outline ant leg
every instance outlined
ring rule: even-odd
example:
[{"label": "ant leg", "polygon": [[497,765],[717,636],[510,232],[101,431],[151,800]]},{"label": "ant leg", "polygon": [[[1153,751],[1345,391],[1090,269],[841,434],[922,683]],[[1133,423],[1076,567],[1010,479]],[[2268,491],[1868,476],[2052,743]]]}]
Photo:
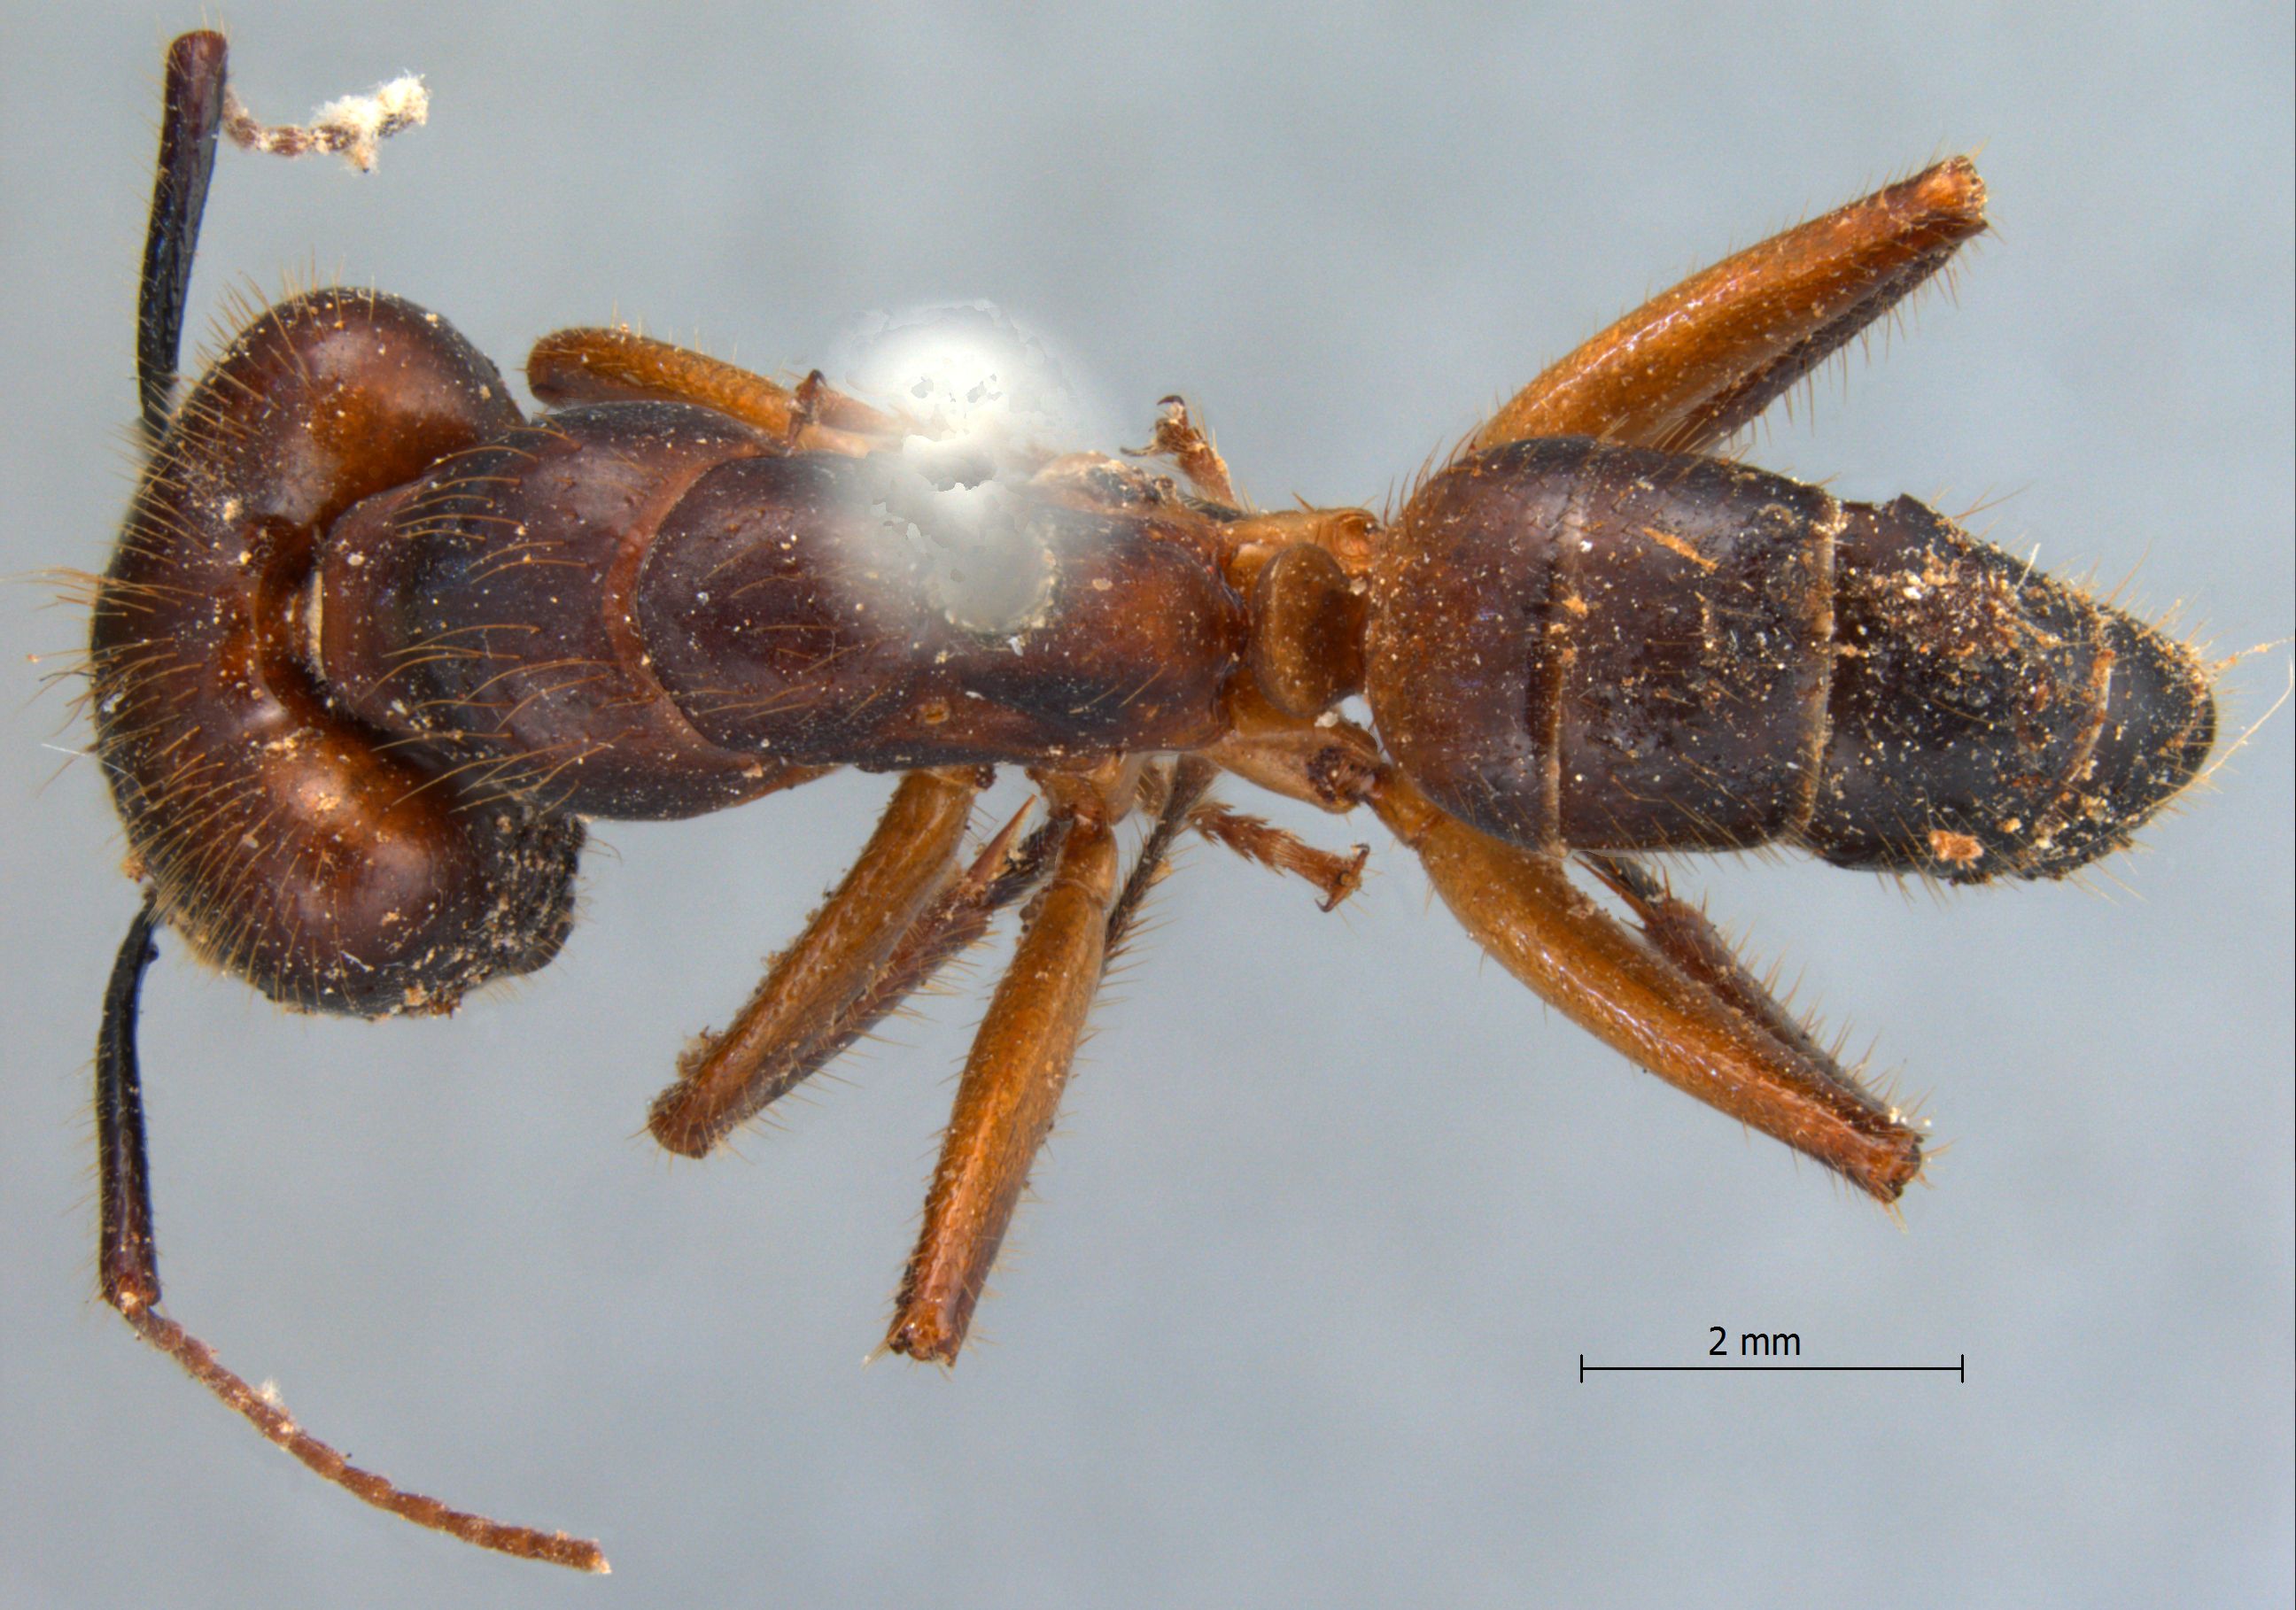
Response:
[{"label": "ant leg", "polygon": [[[897,949],[948,883],[981,781],[980,771],[970,767],[913,772],[906,775],[853,869],[791,945],[777,957],[765,979],[726,1030],[706,1037],[679,1059],[678,1078],[652,1104],[647,1125],[659,1143],[674,1153],[696,1158],[827,1060],[807,1053],[833,1032],[880,978]],[[857,1023],[843,1036],[847,1043],[867,1026]]]},{"label": "ant leg", "polygon": [[904,429],[902,421],[810,380],[802,399],[791,389],[733,364],[620,328],[585,327],[561,331],[538,339],[528,356],[528,385],[538,399],[553,406],[600,401],[658,400],[688,402],[732,416],[801,451],[824,451],[860,457]]},{"label": "ant leg", "polygon": [[1702,911],[1675,896],[1664,879],[1636,860],[1607,854],[1581,854],[1578,860],[1633,911],[1646,940],[1685,972],[1748,1017],[1806,1063],[1824,1072],[1849,1090],[1863,1092],[1860,1083],[1813,1038],[1806,1023],[1793,1017],[1768,989],[1751,975]]},{"label": "ant leg", "polygon": [[169,1357],[269,1440],[320,1475],[374,1507],[469,1543],[521,1557],[598,1573],[608,1571],[607,1560],[594,1542],[498,1522],[399,1488],[379,1475],[352,1465],[335,1449],[301,1429],[269,1392],[259,1392],[219,1361],[210,1348],[156,1310],[160,1296],[135,1038],[142,978],[154,957],[155,896],[147,894],[126,936],[104,996],[95,1062],[94,1100],[98,1127],[100,1194],[99,1270],[102,1296],[142,1338]]},{"label": "ant leg", "polygon": [[[1152,769],[1144,776],[1140,797],[1142,808],[1160,817],[1171,822],[1175,835],[1183,826],[1206,840],[1280,874],[1288,872],[1315,886],[1323,895],[1321,909],[1328,912],[1357,890],[1369,854],[1368,846],[1357,845],[1350,856],[1322,850],[1259,816],[1234,811],[1218,801],[1203,797],[1220,766],[1205,755],[1185,756],[1172,767]],[[1173,805],[1170,787],[1184,782],[1198,798],[1196,804]],[[1142,867],[1151,859],[1144,850]]]},{"label": "ant leg", "polygon": [[1176,767],[1155,828],[1119,890],[1113,825],[1123,814],[1136,786],[1130,766],[1122,762],[1086,779],[1055,774],[1038,778],[1067,827],[1050,879],[1034,902],[1013,959],[1001,979],[970,1052],[928,1197],[920,1238],[906,1266],[884,1346],[921,1361],[953,1363],[1069,1077],[1086,1018],[1111,950],[1119,944],[1147,889],[1156,881],[1169,846],[1211,776],[1208,764],[1185,757]]},{"label": "ant leg", "polygon": [[1130,457],[1169,459],[1202,498],[1231,508],[1244,509],[1234,492],[1228,468],[1206,433],[1193,422],[1185,398],[1170,395],[1159,401],[1159,418],[1150,443],[1142,448],[1123,450]]},{"label": "ant leg", "polygon": [[1379,756],[1373,736],[1344,720],[1325,727],[1261,709],[1209,754],[1222,765],[1259,785],[1337,813],[1367,801],[1397,837],[1419,854],[1443,901],[1485,950],[1566,1016],[1677,1087],[1825,1164],[1884,1202],[1893,1202],[1921,1169],[1920,1138],[1888,1105],[1859,1084],[1734,959],[1709,922],[1636,864],[1616,857],[1587,857],[1589,866],[1625,899],[1645,927],[1637,936],[1572,887],[1562,859],[1504,844],[1444,813]]},{"label": "ant leg", "polygon": [[[1893,1201],[1920,1170],[1920,1138],[1847,1072],[1742,967],[1705,919],[1632,862],[1596,855],[1584,859],[1642,920],[1641,936],[1618,924],[1570,885],[1561,858],[1505,846],[1443,815],[1390,772],[1373,798],[1383,819],[1420,852],[1440,894],[1485,949],[1567,1015],[1666,1079],[1834,1167],[1882,1201]],[[1737,254],[1645,304],[1549,368],[1476,432],[1474,449],[1536,436],[1581,434],[1676,451],[1704,451],[1727,437],[1946,265],[1961,243],[1984,230],[1985,189],[1967,159],[1955,159]]]},{"label": "ant leg", "polygon": [[1921,1172],[1921,1139],[1898,1112],[1841,1070],[1731,958],[1703,919],[1662,893],[1639,869],[1598,866],[1644,917],[1650,931],[1642,936],[1617,921],[1570,883],[1563,859],[1502,843],[1446,814],[1391,769],[1374,779],[1368,798],[1380,817],[1422,860],[1439,895],[1484,950],[1571,1020],[1677,1087],[1824,1164],[1887,1205]]},{"label": "ant leg", "polygon": [[1368,845],[1356,845],[1351,854],[1343,855],[1318,848],[1255,815],[1235,812],[1215,802],[1200,805],[1189,813],[1189,825],[1202,838],[1280,873],[1287,872],[1305,879],[1322,892],[1321,910],[1331,911],[1359,887],[1369,852]]},{"label": "ant leg", "polygon": [[1681,452],[1707,451],[1756,418],[1767,406],[1948,263],[1961,243],[1984,230],[1985,188],[1967,158],[1955,158],[1738,253],[1644,304],[1548,368],[1487,421],[1470,441],[1475,450],[1535,437],[1579,435]]},{"label": "ant leg", "polygon": [[1167,874],[1169,854],[1180,833],[1191,827],[1217,774],[1217,767],[1199,756],[1185,754],[1166,768],[1159,768],[1152,784],[1144,777],[1140,795],[1144,803],[1152,794],[1155,820],[1109,912],[1105,926],[1105,949],[1111,957],[1121,951],[1148,892]]},{"label": "ant leg", "polygon": [[942,967],[983,937],[995,915],[1039,885],[1051,866],[1067,824],[1052,821],[1016,844],[1029,805],[1028,802],[980,850],[971,867],[943,891],[905,932],[873,977],[827,1017],[818,1033],[808,1040],[791,1040],[774,1048],[755,1075],[767,1104],[829,1064],[936,976]]}]

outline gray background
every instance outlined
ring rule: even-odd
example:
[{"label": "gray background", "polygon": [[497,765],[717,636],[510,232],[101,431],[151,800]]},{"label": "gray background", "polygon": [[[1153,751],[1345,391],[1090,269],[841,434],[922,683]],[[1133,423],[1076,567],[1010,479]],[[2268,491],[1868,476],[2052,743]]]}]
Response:
[{"label": "gray background", "polygon": [[[10,1605],[1447,1603],[2286,1604],[2292,1590],[2290,715],[2092,885],[1939,897],[1786,860],[1691,868],[1719,913],[1923,1096],[1948,1151],[1906,1229],[1593,1044],[1478,958],[1373,824],[1299,823],[1324,843],[1373,838],[1378,878],[1345,913],[1200,848],[1108,1002],[972,1347],[953,1375],[864,1359],[883,1320],[978,993],[941,1002],[729,1159],[673,1168],[636,1132],[684,1035],[725,1015],[861,838],[884,784],[846,777],[703,823],[604,829],[575,941],[550,970],[442,1024],[298,1021],[170,952],[153,977],[145,1029],[162,1243],[172,1309],[318,1429],[408,1483],[504,1515],[603,1535],[619,1573],[603,1585],[488,1557],[377,1516],[300,1473],[130,1337],[94,1298],[86,1067],[99,989],[134,899],[80,725],[26,653],[71,650],[83,626],[35,583],[5,595],[6,1123],[0,1125],[0,1598]],[[1045,19],[815,5],[578,12],[237,4],[237,82],[273,118],[410,67],[428,73],[437,113],[370,177],[226,155],[214,192],[193,316],[309,265],[437,307],[509,366],[544,330],[621,315],[767,368],[808,364],[857,312],[987,295],[1060,338],[1142,435],[1159,395],[1189,391],[1259,498],[1377,499],[1548,358],[1681,272],[1940,153],[1980,147],[2000,225],[1956,276],[1751,451],[1849,496],[1931,495],[2062,572],[2120,582],[2226,652],[2291,632],[2291,40],[2285,7],[1923,8],[1906,16],[1620,5],[1588,21],[1449,8],[1094,6]],[[0,570],[101,566],[129,480],[129,323],[161,44],[196,6],[82,19],[13,4],[0,59]],[[1797,1331],[1811,1363],[1970,1361],[1968,1384],[1930,1376],[1576,1377],[1576,1361],[1695,1362],[1713,1326]],[[2231,673],[2230,724],[2260,714],[2288,675],[2284,646]]]}]

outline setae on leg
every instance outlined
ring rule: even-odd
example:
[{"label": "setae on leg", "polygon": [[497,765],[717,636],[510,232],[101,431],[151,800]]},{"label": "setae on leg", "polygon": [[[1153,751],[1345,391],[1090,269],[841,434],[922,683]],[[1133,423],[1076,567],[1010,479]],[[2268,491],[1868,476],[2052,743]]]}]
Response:
[{"label": "setae on leg", "polygon": [[1726,438],[1946,265],[1961,243],[1984,230],[1984,186],[1967,158],[1956,158],[1735,254],[1644,304],[1546,370],[1480,429],[1469,444],[1476,451],[1532,437],[1580,435],[1679,452],[1707,451]]}]

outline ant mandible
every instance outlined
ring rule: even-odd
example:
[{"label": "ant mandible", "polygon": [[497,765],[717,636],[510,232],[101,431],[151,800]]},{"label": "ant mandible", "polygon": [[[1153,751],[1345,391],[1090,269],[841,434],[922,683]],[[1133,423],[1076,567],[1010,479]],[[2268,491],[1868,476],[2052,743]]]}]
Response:
[{"label": "ant mandible", "polygon": [[[1385,519],[1360,508],[1250,509],[1177,398],[1136,461],[1018,445],[1018,474],[948,465],[987,450],[808,380],[793,388],[622,330],[570,329],[537,344],[526,376],[545,413],[524,418],[493,366],[439,317],[383,293],[321,290],[261,312],[178,403],[174,380],[190,267],[218,133],[268,149],[359,148],[413,114],[382,104],[311,130],[263,128],[227,93],[222,38],[195,32],[172,45],[137,330],[146,470],[94,601],[90,681],[99,754],[145,892],[105,993],[96,1064],[102,1294],[130,1324],[289,1451],[369,1502],[488,1548],[603,1570],[595,1545],[452,1509],[348,1464],[160,1312],[134,1025],[158,926],[287,1007],[369,1016],[448,1012],[475,986],[544,966],[567,936],[584,818],[679,818],[757,798],[844,765],[904,774],[860,860],[730,1024],[689,1050],[648,1119],[663,1148],[696,1158],[829,1061],[1024,900],[1021,937],[968,1058],[886,1345],[917,1359],[952,1361],[1057,1105],[1101,977],[1180,833],[1193,831],[1346,898],[1363,866],[1211,800],[1220,772],[1338,814],[1370,806],[1482,948],[1553,1005],[1658,1075],[1893,1202],[1923,1168],[1919,1130],[1835,1059],[1636,854],[1792,843],[1833,863],[1961,883],[2060,877],[2113,850],[2199,773],[2216,737],[2211,673],[2188,647],[1989,546],[1913,499],[1859,505],[1713,454],[1984,230],[1984,189],[1968,160],[1949,160],[1726,259],[1632,312],[1531,381]],[[950,478],[993,490],[962,516],[1022,556],[1015,598],[964,603],[912,537],[959,517],[931,494]],[[1022,767],[1044,799],[963,854],[976,801],[999,764]],[[1571,881],[1574,862],[1636,919],[1623,923]],[[1115,830],[1136,813],[1150,825],[1128,868]]]}]

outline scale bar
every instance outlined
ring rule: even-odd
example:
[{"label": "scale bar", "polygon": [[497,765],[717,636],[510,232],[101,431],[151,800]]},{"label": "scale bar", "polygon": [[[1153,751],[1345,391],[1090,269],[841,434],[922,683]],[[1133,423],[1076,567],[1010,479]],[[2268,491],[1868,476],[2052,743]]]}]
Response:
[{"label": "scale bar", "polygon": [[1582,1384],[1589,1374],[1671,1372],[1699,1373],[1748,1372],[1927,1373],[1951,1373],[1965,1385],[1966,1353],[1960,1355],[1956,1364],[1908,1365],[1731,1364],[1713,1365],[1673,1364],[1660,1365],[1612,1365],[1589,1364],[1581,1353],[1578,1363],[1578,1378]]}]

